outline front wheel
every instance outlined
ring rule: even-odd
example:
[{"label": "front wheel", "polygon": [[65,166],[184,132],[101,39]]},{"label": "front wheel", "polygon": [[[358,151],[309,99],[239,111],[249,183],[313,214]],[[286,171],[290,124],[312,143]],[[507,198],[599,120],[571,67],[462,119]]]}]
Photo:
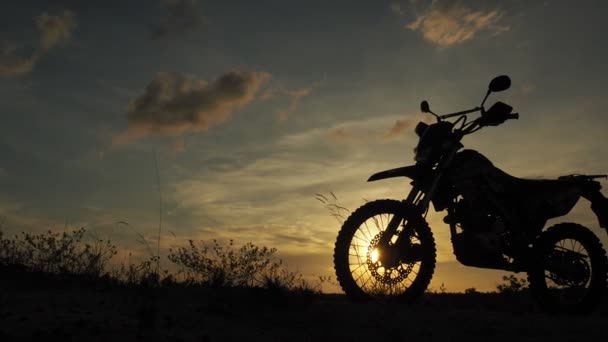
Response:
[{"label": "front wheel", "polygon": [[534,245],[535,258],[528,273],[531,294],[544,311],[556,313],[588,313],[599,304],[606,289],[608,264],[606,254],[598,238],[588,229],[583,226],[573,223],[562,223],[551,227],[541,234]]},{"label": "front wheel", "polygon": [[[344,223],[337,237],[334,252],[334,263],[337,279],[345,293],[353,299],[362,299],[376,297],[401,299],[407,301],[415,300],[424,293],[433,275],[436,256],[435,242],[429,226],[416,208],[395,200],[378,200],[365,204],[355,211]],[[399,227],[393,237],[384,237],[387,225],[395,217],[399,217]],[[381,241],[389,241],[388,246],[382,247]],[[400,234],[399,242],[395,241]]]}]

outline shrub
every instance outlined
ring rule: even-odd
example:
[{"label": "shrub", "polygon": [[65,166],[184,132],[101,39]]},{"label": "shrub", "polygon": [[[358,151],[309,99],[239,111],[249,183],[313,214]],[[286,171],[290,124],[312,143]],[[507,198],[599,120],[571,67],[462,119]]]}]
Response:
[{"label": "shrub", "polygon": [[313,285],[304,280],[300,273],[289,271],[280,260],[274,258],[275,248],[261,247],[249,243],[237,248],[232,240],[226,245],[221,245],[216,239],[209,244],[202,242],[197,244],[190,240],[188,246],[169,250],[168,259],[180,267],[178,274],[170,274],[167,270],[159,272],[159,256],[152,256],[144,261],[108,267],[108,262],[117,252],[116,247],[108,241],[96,239],[91,243],[84,243],[85,227],[71,232],[57,233],[50,231],[40,234],[23,233],[7,239],[0,230],[0,267],[4,273],[13,270],[38,272],[63,275],[72,274],[107,278],[124,285],[142,287],[172,286],[180,283],[180,275],[182,285],[199,285],[217,287],[259,287],[281,291],[285,290],[310,293],[320,293],[321,283]]},{"label": "shrub", "polygon": [[321,293],[321,288],[324,281],[324,277],[319,277],[318,282],[312,283],[304,279],[301,273],[291,271],[283,267],[277,267],[272,269],[262,277],[263,280],[261,286],[269,290],[276,292],[285,292],[292,291],[301,294],[312,294]]},{"label": "shrub", "polygon": [[300,273],[287,270],[280,260],[274,259],[275,248],[261,247],[248,243],[236,249],[233,239],[225,246],[214,240],[209,244],[202,241],[198,244],[190,240],[188,246],[170,250],[168,259],[180,267],[179,274],[183,276],[185,281],[215,287],[262,287],[273,290],[317,291],[315,287],[304,280]]},{"label": "shrub", "polygon": [[21,265],[32,271],[62,274],[66,273],[99,276],[103,274],[107,263],[117,252],[116,248],[111,242],[97,239],[90,243],[82,242],[85,232],[84,227],[74,231],[61,233],[54,233],[50,230],[45,233],[37,234],[22,233],[12,239],[4,238],[3,232],[0,232],[0,265]]},{"label": "shrub", "polygon": [[464,293],[469,295],[478,294],[480,293],[476,288],[472,287],[473,288],[468,288],[464,290]]},{"label": "shrub", "polygon": [[[127,265],[121,264],[119,268],[115,268],[112,272],[112,277],[118,280],[122,283],[129,286],[158,286],[161,282],[160,275],[157,271],[158,260],[158,256],[151,256],[151,257],[136,264],[130,263]],[[165,278],[169,276],[165,274]],[[129,253],[129,260],[131,256]]]},{"label": "shrub", "polygon": [[497,285],[497,289],[499,293],[504,294],[510,294],[519,293],[524,291],[528,289],[528,283],[526,279],[516,277],[515,275],[511,275],[507,276],[503,276],[502,278],[505,283]]}]

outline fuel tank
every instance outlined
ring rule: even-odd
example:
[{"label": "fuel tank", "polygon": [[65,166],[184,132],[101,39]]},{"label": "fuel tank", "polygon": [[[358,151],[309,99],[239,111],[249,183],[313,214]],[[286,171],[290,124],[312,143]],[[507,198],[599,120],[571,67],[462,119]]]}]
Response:
[{"label": "fuel tank", "polygon": [[458,194],[482,207],[490,206],[494,202],[498,202],[504,207],[511,208],[528,219],[536,221],[545,221],[551,218],[567,214],[576,204],[582,193],[582,188],[578,182],[567,180],[539,180],[523,179],[511,176],[493,165],[490,160],[477,151],[471,150],[464,150],[457,153],[449,169],[445,172],[443,180],[449,184]]}]

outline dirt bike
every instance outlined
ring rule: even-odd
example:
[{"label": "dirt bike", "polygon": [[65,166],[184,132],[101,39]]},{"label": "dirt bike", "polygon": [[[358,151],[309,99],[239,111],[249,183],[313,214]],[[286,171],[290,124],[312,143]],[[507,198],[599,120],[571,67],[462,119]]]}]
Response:
[{"label": "dirt bike", "polygon": [[[512,107],[502,102],[496,102],[486,111],[484,104],[491,93],[503,91],[510,87],[511,79],[504,75],[492,79],[480,107],[440,116],[431,111],[427,101],[421,102],[421,111],[436,117],[436,123],[419,122],[415,128],[419,141],[415,151],[415,164],[375,173],[367,182],[397,177],[410,177],[412,187],[406,199],[401,201],[385,199],[368,202],[353,212],[343,224],[336,240],[334,252],[334,265],[338,281],[345,293],[353,299],[376,298],[392,298],[410,302],[421,296],[427,288],[434,272],[436,261],[436,247],[433,235],[426,220],[430,204],[438,211],[448,211],[443,221],[449,225],[454,254],[459,262],[467,266],[527,273],[530,292],[540,308],[547,311],[581,313],[592,311],[606,290],[608,263],[605,250],[596,235],[586,227],[575,223],[562,223],[543,229],[549,219],[565,215],[574,207],[581,196],[589,201],[601,227],[608,229],[608,199],[600,192],[601,186],[597,179],[607,175],[569,175],[550,180],[532,180],[513,177],[494,166],[486,157],[475,150],[463,149],[462,138],[486,127],[500,125],[510,119],[519,119],[519,113],[512,113]],[[482,115],[468,122],[468,114],[480,111]]]}]

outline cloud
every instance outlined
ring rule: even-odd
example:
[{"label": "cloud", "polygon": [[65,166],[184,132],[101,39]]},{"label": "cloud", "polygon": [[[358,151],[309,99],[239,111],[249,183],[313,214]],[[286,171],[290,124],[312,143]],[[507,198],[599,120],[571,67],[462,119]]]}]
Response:
[{"label": "cloud", "polygon": [[394,115],[370,115],[370,117],[364,119],[344,121],[328,127],[318,127],[284,136],[280,139],[279,145],[291,148],[298,147],[309,148],[338,142],[342,143],[349,142],[341,147],[348,145],[360,150],[362,146],[377,146],[377,144],[384,144],[390,132],[386,130],[393,122],[406,121],[414,122],[419,115],[411,113],[412,119],[403,119],[403,114],[396,114]]},{"label": "cloud", "polygon": [[35,18],[35,23],[40,35],[38,46],[35,47],[33,52],[29,52],[27,58],[18,53],[16,44],[9,42],[3,42],[0,48],[0,77],[12,77],[21,76],[32,71],[44,53],[61,44],[68,42],[71,37],[72,31],[78,26],[73,12],[67,10],[57,15],[51,15],[44,13]]},{"label": "cloud", "polygon": [[173,141],[169,146],[170,151],[171,151],[174,153],[180,153],[185,151],[186,146],[185,141],[183,137],[179,137]]},{"label": "cloud", "polygon": [[478,33],[485,30],[495,34],[499,34],[505,31],[509,30],[509,26],[500,24],[500,20],[504,13],[497,10],[484,11],[480,10],[473,10],[463,5],[460,1],[442,0],[433,0],[428,9],[421,14],[417,16],[415,20],[406,26],[410,30],[420,32],[426,40],[441,47],[447,47],[462,43],[472,39]]},{"label": "cloud", "polygon": [[525,95],[531,94],[531,93],[535,92],[537,88],[536,85],[532,84],[525,84],[520,88],[520,92]]},{"label": "cloud", "polygon": [[200,10],[198,0],[162,0],[163,7],[167,14],[160,23],[153,28],[152,33],[152,37],[155,39],[160,39],[184,33],[192,30],[203,25],[205,21],[204,17],[200,14]]},{"label": "cloud", "polygon": [[77,26],[74,13],[66,9],[64,12],[58,15],[50,15],[46,13],[42,14],[35,18],[36,25],[40,33],[40,48],[43,50],[48,50],[59,44],[69,41],[72,32]]},{"label": "cloud", "polygon": [[343,127],[336,127],[338,128],[331,129],[328,133],[328,139],[333,142],[338,143],[344,142],[352,137],[351,133],[345,128]]},{"label": "cloud", "polygon": [[[218,222],[213,230],[227,238],[232,227],[251,227],[239,235],[247,241],[264,241],[285,251],[309,251],[326,250],[335,237],[335,221],[314,198],[314,194],[334,190],[338,195],[341,204],[352,209],[362,204],[365,198],[395,198],[403,194],[401,187],[372,184],[365,186],[365,180],[373,173],[382,170],[402,166],[403,158],[411,154],[411,148],[403,150],[409,144],[384,144],[381,138],[387,127],[404,115],[372,116],[359,120],[346,121],[329,127],[323,126],[285,135],[276,144],[277,148],[262,155],[250,154],[246,156],[228,155],[225,166],[203,170],[189,177],[178,178],[169,188],[173,189],[170,196],[178,208],[194,216],[193,223],[209,217]],[[332,144],[328,138],[329,133],[342,137],[344,132],[350,136],[348,143]],[[277,233],[297,237],[293,239],[277,237]],[[303,238],[307,236],[320,239],[323,244]],[[415,136],[412,132],[411,141],[415,141]],[[265,229],[260,229],[254,225],[261,225]],[[234,162],[227,159],[239,160]]]},{"label": "cloud", "polygon": [[231,71],[222,75],[211,83],[178,73],[159,72],[147,86],[142,94],[132,101],[127,110],[128,129],[114,137],[114,144],[121,144],[153,134],[160,135],[178,135],[187,131],[194,132],[205,131],[227,120],[232,113],[240,109],[252,101],[259,88],[270,79],[271,75],[266,72]]},{"label": "cloud", "polygon": [[284,109],[277,112],[277,116],[279,121],[283,121],[287,120],[290,114],[296,111],[301,99],[307,96],[312,92],[313,86],[307,88],[303,88],[291,91],[285,91],[284,93],[290,97],[290,102],[288,107]]},{"label": "cloud", "polygon": [[277,117],[280,122],[286,121],[291,114],[296,111],[302,99],[310,95],[314,88],[321,86],[323,81],[316,81],[307,87],[294,90],[269,90],[263,94],[263,99],[271,99],[275,97],[280,93],[286,95],[289,99],[289,105],[284,109],[277,111]]},{"label": "cloud", "polygon": [[20,56],[17,52],[17,49],[15,45],[4,41],[0,47],[0,77],[10,77],[19,76],[30,72],[36,63],[38,58],[37,54],[27,57]]},{"label": "cloud", "polygon": [[393,139],[401,137],[401,136],[409,130],[412,126],[413,122],[412,120],[405,119],[401,119],[396,121],[392,128],[385,134],[385,138],[389,139]]},{"label": "cloud", "polygon": [[265,90],[260,96],[260,100],[265,101],[273,99],[277,96],[277,91],[272,89],[267,89],[269,90]]},{"label": "cloud", "polygon": [[391,11],[395,14],[402,16],[404,15],[404,12],[402,8],[400,3],[396,2],[391,2],[390,7]]}]

